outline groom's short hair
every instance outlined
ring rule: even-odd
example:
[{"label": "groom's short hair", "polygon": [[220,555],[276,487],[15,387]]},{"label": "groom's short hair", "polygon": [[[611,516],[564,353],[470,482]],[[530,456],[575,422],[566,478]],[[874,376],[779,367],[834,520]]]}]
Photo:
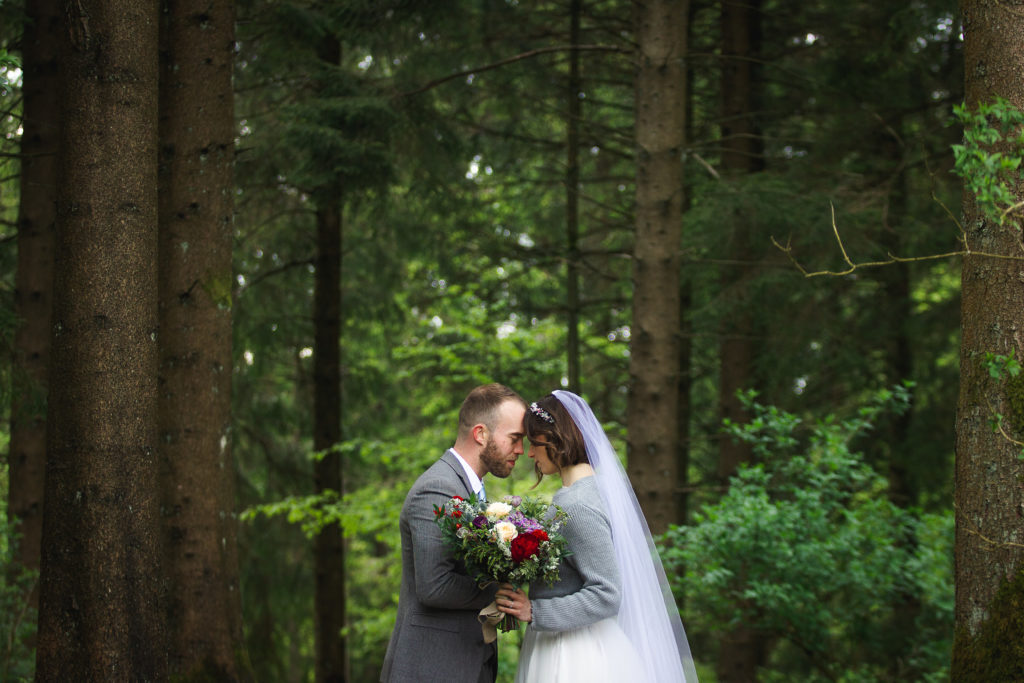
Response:
[{"label": "groom's short hair", "polygon": [[463,402],[459,412],[459,425],[458,432],[460,436],[468,435],[473,426],[477,424],[484,424],[489,430],[493,430],[497,419],[498,410],[503,403],[509,400],[515,400],[525,406],[525,402],[515,391],[504,385],[497,383],[492,383],[476,387],[469,393]]}]

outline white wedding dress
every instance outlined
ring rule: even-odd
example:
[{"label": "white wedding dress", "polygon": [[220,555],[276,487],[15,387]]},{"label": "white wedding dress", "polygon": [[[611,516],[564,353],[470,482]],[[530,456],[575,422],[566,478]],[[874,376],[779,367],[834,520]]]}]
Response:
[{"label": "white wedding dress", "polygon": [[[563,532],[572,553],[564,561],[556,585],[531,584],[532,624],[527,628],[515,683],[697,683],[698,679],[688,642],[653,539],[624,469],[602,427],[585,401],[571,392],[558,390],[537,402],[546,410],[555,409],[554,399],[564,407],[583,437],[587,458],[595,473],[557,492],[552,500],[569,514]],[[529,422],[542,419],[550,425],[554,420],[527,413],[527,433],[544,432],[547,425]]]},{"label": "white wedding dress", "polygon": [[567,631],[541,632],[527,628],[515,681],[521,683],[627,683],[652,681],[636,650],[614,618],[607,618],[594,624]]}]

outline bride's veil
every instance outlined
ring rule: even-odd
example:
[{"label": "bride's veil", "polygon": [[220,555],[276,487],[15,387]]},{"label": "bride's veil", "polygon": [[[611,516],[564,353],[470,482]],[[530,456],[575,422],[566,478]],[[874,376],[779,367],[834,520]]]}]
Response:
[{"label": "bride's veil", "polygon": [[650,680],[660,683],[674,682],[697,683],[697,674],[679,614],[648,526],[624,469],[600,424],[587,403],[574,393],[557,390],[552,393],[567,410],[584,438],[588,458],[595,472],[595,478],[610,521],[613,544],[622,575],[622,596],[618,622],[650,669]]}]

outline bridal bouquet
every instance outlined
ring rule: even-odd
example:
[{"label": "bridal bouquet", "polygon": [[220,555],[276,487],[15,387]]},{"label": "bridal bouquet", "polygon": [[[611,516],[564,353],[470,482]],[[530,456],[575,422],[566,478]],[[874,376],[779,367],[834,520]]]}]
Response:
[{"label": "bridal bouquet", "polygon": [[[550,586],[558,580],[561,559],[569,554],[565,538],[558,533],[567,516],[559,506],[517,496],[507,496],[498,501],[487,503],[478,501],[474,495],[467,499],[455,495],[443,505],[434,507],[435,516],[445,542],[451,548],[456,559],[461,561],[481,585],[493,581],[521,586],[540,579]],[[503,631],[515,629],[517,620],[498,611],[496,607],[489,612],[490,616],[501,617],[500,624]]]}]

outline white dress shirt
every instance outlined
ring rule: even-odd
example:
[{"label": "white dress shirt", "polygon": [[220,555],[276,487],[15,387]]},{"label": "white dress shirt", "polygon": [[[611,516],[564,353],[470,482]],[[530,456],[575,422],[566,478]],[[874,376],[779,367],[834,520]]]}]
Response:
[{"label": "white dress shirt", "polygon": [[450,448],[451,451],[456,457],[466,472],[467,478],[473,491],[479,499],[483,497],[483,484],[481,479],[463,458],[454,448]]}]

